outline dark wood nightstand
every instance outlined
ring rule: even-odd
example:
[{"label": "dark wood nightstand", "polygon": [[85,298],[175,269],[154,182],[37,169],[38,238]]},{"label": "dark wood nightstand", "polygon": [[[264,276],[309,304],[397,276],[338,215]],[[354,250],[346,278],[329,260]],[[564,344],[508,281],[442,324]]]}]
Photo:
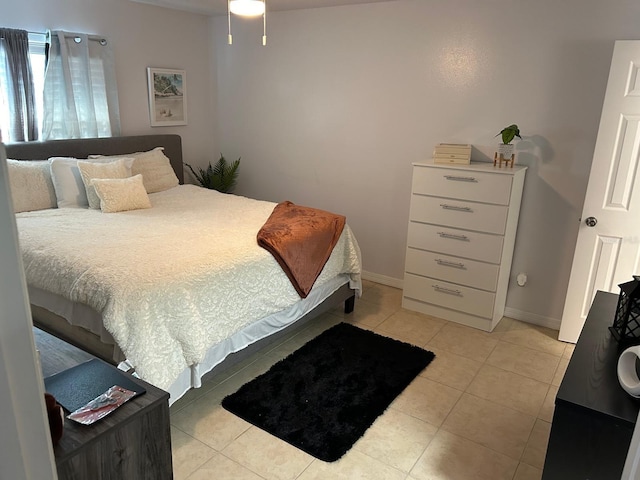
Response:
[{"label": "dark wood nightstand", "polygon": [[621,476],[640,407],[640,400],[633,398],[622,389],[617,378],[617,360],[622,351],[608,329],[614,319],[618,296],[609,292],[598,291],[592,305],[556,397],[554,414],[543,473],[543,480],[608,480],[617,479]]},{"label": "dark wood nightstand", "polygon": [[[170,394],[132,376],[133,381],[143,386],[147,392],[124,404],[108,416],[89,426],[81,425],[65,418],[63,437],[54,450],[59,480],[171,480],[173,476],[168,398]],[[50,376],[96,357],[34,327],[34,335],[36,346],[40,353],[40,360],[44,377]]]}]

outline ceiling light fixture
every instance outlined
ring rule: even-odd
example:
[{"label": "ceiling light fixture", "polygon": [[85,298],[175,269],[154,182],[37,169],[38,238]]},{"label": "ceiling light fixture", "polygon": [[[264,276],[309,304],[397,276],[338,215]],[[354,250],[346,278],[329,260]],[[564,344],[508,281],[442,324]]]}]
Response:
[{"label": "ceiling light fixture", "polygon": [[230,11],[235,14],[243,16],[257,16],[262,15],[265,11],[265,5],[263,1],[259,0],[231,0],[229,3]]},{"label": "ceiling light fixture", "polygon": [[256,17],[262,15],[263,19],[263,30],[262,45],[266,46],[266,0],[228,0],[228,44],[232,46],[231,21],[231,13],[241,16],[252,17]]}]

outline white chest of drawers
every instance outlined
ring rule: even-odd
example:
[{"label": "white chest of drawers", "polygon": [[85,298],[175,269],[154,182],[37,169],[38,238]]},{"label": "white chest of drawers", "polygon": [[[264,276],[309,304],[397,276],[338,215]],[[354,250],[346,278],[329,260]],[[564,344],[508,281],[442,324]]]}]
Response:
[{"label": "white chest of drawers", "polygon": [[498,168],[489,163],[474,163],[462,166],[442,165],[427,163],[414,163],[410,216],[409,222],[403,297],[403,307],[491,332],[503,316],[510,273],[526,167]]}]

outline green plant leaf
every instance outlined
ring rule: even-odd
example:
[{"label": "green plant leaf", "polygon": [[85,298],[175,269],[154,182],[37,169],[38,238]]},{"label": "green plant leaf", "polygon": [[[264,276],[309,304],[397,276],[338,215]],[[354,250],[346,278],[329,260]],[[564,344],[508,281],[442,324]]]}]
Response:
[{"label": "green plant leaf", "polygon": [[497,135],[501,135],[503,144],[509,144],[516,136],[521,139],[519,127],[515,124],[513,124],[501,130],[501,132]]},{"label": "green plant leaf", "polygon": [[228,164],[222,153],[219,159],[214,166],[209,162],[207,169],[198,168],[199,172],[194,171],[191,165],[185,163],[201,186],[210,189],[214,189],[223,193],[231,193],[237,183],[238,170],[240,163],[240,157],[231,164]]}]

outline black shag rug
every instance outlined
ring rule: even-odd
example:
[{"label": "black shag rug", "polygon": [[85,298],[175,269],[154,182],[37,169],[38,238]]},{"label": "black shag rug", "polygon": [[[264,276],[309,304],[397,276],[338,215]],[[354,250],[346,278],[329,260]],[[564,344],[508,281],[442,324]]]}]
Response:
[{"label": "black shag rug", "polygon": [[345,323],[341,323],[324,332],[284,359],[275,364],[271,369],[243,386],[235,393],[223,399],[222,406],[232,413],[321,460],[331,462],[343,456],[375,420],[403,390],[436,356],[431,352]]}]

